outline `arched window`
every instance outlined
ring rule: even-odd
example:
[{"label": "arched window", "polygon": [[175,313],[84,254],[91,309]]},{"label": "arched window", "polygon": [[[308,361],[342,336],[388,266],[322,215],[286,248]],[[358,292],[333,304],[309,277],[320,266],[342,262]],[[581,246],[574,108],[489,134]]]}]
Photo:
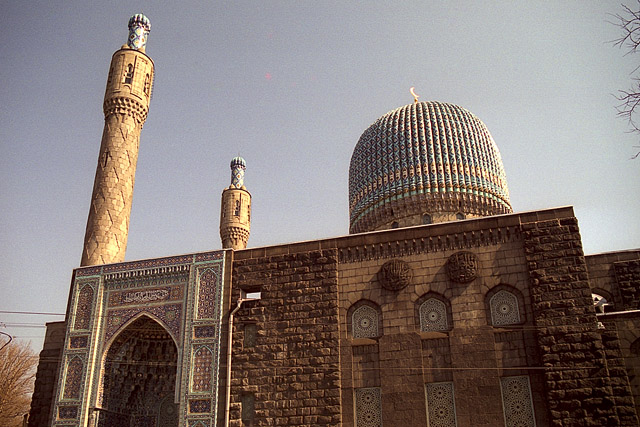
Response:
[{"label": "arched window", "polygon": [[352,334],[353,338],[371,338],[379,336],[379,320],[378,311],[374,308],[368,305],[362,305],[352,312]]},{"label": "arched window", "polygon": [[425,225],[432,224],[432,216],[426,213],[422,215],[422,224]]},{"label": "arched window", "polygon": [[240,200],[236,200],[235,202],[235,206],[234,215],[236,216],[240,216]]},{"label": "arched window", "polygon": [[459,220],[464,220],[466,218],[464,214],[459,212],[456,215],[456,219]]},{"label": "arched window", "polygon": [[436,298],[429,298],[421,304],[419,308],[420,322],[420,330],[424,332],[435,331],[445,331],[450,329],[447,314],[447,309],[445,303]]},{"label": "arched window", "polygon": [[130,84],[132,83],[134,71],[133,70],[133,66],[132,64],[128,64],[127,66],[127,70],[124,77],[124,83],[126,84]]},{"label": "arched window", "polygon": [[145,77],[144,88],[144,92],[148,97],[150,93],[150,77],[148,73],[147,73]]},{"label": "arched window", "polygon": [[521,323],[518,300],[517,296],[510,292],[505,290],[500,290],[491,297],[489,301],[492,325],[495,326],[503,326]]}]

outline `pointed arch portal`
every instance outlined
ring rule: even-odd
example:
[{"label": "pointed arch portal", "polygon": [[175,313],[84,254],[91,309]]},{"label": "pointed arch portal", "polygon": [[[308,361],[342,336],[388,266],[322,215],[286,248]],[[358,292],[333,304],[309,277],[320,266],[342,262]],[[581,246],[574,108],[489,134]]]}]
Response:
[{"label": "pointed arch portal", "polygon": [[178,427],[177,406],[174,402],[177,362],[177,348],[171,336],[159,323],[147,316],[142,316],[131,323],[116,336],[105,356],[102,381],[101,400],[98,411],[98,427],[116,426],[137,427]]}]

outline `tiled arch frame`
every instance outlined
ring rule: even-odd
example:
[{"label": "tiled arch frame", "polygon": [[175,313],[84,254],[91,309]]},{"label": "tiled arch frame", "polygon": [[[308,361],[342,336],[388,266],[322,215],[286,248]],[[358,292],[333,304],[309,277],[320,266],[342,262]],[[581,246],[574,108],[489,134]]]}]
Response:
[{"label": "tiled arch frame", "polygon": [[526,306],[524,297],[521,291],[514,287],[506,284],[501,284],[494,287],[487,292],[485,296],[485,302],[486,316],[488,324],[495,327],[499,327],[517,325],[522,325],[532,320],[531,315]]},{"label": "tiled arch frame", "polygon": [[383,320],[381,307],[373,301],[363,299],[356,302],[347,310],[347,330],[349,338],[376,338],[383,335]]},{"label": "tiled arch frame", "polygon": [[143,317],[147,317],[159,324],[171,337],[178,350],[178,358],[181,359],[181,351],[179,343],[180,341],[176,335],[176,334],[162,319],[150,312],[144,310],[137,313],[120,325],[114,330],[112,334],[104,344],[102,348],[102,356],[103,360],[113,344],[123,331],[124,331],[133,323]]},{"label": "tiled arch frame", "polygon": [[453,321],[451,305],[448,299],[439,293],[433,292],[428,292],[416,300],[415,305],[415,314],[416,330],[422,332],[449,332],[453,327]]},{"label": "tiled arch frame", "polygon": [[[126,331],[129,326],[141,318],[146,317],[155,322],[168,333],[176,347],[178,364],[182,358],[182,350],[175,336],[167,325],[162,320],[150,313],[143,311],[133,316],[121,325],[117,329],[103,346],[99,364],[100,370],[98,391],[98,401],[102,404],[104,381],[104,368],[107,361],[107,357],[113,345],[118,339],[122,333]],[[180,386],[176,383],[176,387]]]}]

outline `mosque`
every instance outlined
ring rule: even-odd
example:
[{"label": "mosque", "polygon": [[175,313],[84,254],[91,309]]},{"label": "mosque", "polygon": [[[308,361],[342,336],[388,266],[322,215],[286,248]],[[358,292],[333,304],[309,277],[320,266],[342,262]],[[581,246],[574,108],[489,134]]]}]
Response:
[{"label": "mosque", "polygon": [[144,14],[130,18],[128,42],[114,53],[108,74],[104,103],[105,121],[80,267],[74,270],[65,321],[48,324],[29,419],[29,426],[154,426],[432,426],[637,426],[640,403],[640,249],[584,256],[577,220],[571,206],[513,214],[501,156],[487,128],[478,117],[460,106],[439,102],[415,102],[386,113],[365,130],[354,149],[349,170],[349,234],[341,237],[247,249],[251,220],[251,195],[244,183],[247,164],[241,157],[231,160],[231,183],[222,191],[220,229],[223,249],[163,258],[124,262],[140,134],[148,112],[155,65],[144,49],[151,26]]}]

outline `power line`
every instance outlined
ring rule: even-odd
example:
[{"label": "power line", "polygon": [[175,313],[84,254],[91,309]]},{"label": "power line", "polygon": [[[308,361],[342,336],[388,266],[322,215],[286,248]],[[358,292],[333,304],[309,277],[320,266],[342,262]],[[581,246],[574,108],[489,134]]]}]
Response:
[{"label": "power line", "polygon": [[37,315],[45,315],[64,316],[65,314],[66,313],[61,313],[41,312],[19,311],[12,311],[0,310],[0,313],[7,314],[16,314]]}]

